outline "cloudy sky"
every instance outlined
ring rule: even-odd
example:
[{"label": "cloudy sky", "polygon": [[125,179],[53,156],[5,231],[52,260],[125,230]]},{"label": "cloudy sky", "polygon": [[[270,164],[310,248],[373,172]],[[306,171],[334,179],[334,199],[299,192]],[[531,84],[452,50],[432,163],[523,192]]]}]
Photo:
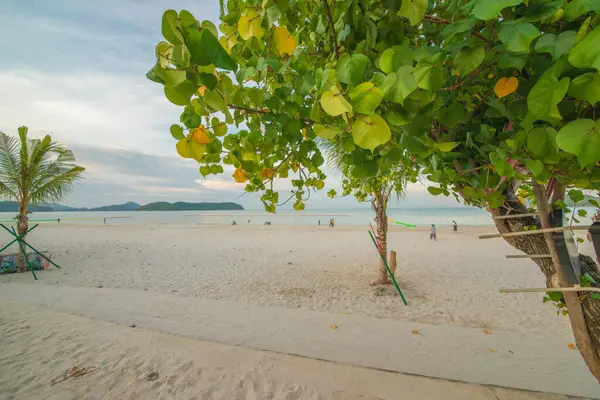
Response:
[{"label": "cloudy sky", "polygon": [[[3,0],[0,16],[0,120],[0,131],[14,135],[18,126],[27,125],[32,135],[42,135],[48,133],[74,151],[79,163],[86,168],[85,179],[65,203],[76,206],[95,206],[133,201],[143,204],[155,201],[236,201],[250,209],[260,209],[262,205],[256,196],[243,196],[243,186],[234,183],[230,172],[220,177],[202,178],[194,161],[180,159],[175,153],[175,142],[167,131],[170,125],[178,121],[181,110],[164,97],[161,86],[147,80],[144,75],[154,64],[154,46],[161,40],[160,27],[162,13],[168,8],[189,10],[200,20],[208,19],[218,23],[218,0],[104,0],[97,2],[86,0]],[[307,208],[350,208],[358,206],[354,199],[327,199],[326,190],[339,187],[339,177],[331,173],[325,190],[310,199]],[[407,199],[401,205],[457,205],[454,199],[436,198],[430,196],[422,185],[412,185]],[[288,187],[286,182],[278,182],[278,188],[284,192]]]}]

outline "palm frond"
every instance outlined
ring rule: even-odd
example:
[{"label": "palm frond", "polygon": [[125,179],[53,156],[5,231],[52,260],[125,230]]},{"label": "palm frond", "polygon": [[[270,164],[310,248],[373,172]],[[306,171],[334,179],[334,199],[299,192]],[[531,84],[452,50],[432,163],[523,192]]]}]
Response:
[{"label": "palm frond", "polygon": [[7,197],[14,197],[22,204],[24,210],[29,202],[36,204],[47,202],[58,202],[71,192],[76,182],[81,179],[84,168],[76,165],[73,153],[52,140],[50,136],[46,136],[42,139],[27,139],[27,127],[19,127],[19,139],[0,133],[0,196]]},{"label": "palm frond", "polygon": [[0,181],[4,187],[2,190],[6,196],[17,198],[17,193],[21,192],[20,177],[20,167],[18,143],[17,139],[2,132],[0,132]]}]

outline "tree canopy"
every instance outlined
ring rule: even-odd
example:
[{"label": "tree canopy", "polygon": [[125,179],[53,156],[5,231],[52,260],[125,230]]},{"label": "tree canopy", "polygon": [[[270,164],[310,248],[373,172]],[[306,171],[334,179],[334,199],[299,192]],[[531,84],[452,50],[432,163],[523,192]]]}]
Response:
[{"label": "tree canopy", "polygon": [[[600,123],[596,119],[597,104],[600,99],[600,33],[597,0],[470,0],[429,1],[425,0],[221,1],[221,22],[218,29],[209,21],[199,21],[187,11],[165,11],[161,27],[165,40],[156,46],[157,63],[147,77],[164,85],[165,95],[171,102],[184,107],[180,123],[170,127],[180,156],[199,160],[202,175],[223,173],[222,162],[236,168],[233,178],[251,192],[261,192],[267,210],[274,211],[279,199],[272,180],[293,175],[295,207],[300,210],[309,191],[323,188],[323,157],[314,137],[321,137],[343,148],[354,178],[364,178],[388,171],[406,154],[423,168],[425,176],[435,185],[429,189],[432,194],[460,194],[468,204],[499,206],[508,183],[533,177],[543,183],[554,177],[563,184],[586,189],[600,189]],[[237,133],[228,133],[228,125],[237,125]]]}]

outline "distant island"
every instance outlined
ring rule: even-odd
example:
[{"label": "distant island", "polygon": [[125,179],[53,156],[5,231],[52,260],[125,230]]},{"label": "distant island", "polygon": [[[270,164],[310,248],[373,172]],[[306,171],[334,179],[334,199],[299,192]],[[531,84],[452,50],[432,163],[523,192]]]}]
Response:
[{"label": "distant island", "polygon": [[173,203],[163,202],[157,202],[153,203],[150,203],[139,208],[140,211],[179,211],[186,210],[184,211],[211,210],[245,210],[242,206],[236,203],[229,202],[211,203],[206,202],[198,203],[177,202]]},{"label": "distant island", "polygon": [[[209,202],[192,203],[182,202],[169,203],[167,202],[154,202],[143,206],[134,202],[128,202],[123,204],[105,206],[89,208],[79,208],[56,204],[29,205],[28,211],[33,212],[47,212],[104,211],[108,212],[121,211],[178,211],[183,210],[187,211],[208,210],[245,210],[242,206],[236,203],[226,202],[215,203]],[[0,212],[18,212],[18,204],[13,201],[0,201]]]}]

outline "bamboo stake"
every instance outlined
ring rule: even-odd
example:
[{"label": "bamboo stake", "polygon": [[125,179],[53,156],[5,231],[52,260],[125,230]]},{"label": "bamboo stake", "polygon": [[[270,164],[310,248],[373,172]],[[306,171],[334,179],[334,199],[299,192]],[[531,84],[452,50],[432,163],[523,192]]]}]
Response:
[{"label": "bamboo stake", "polygon": [[510,232],[508,233],[498,234],[480,235],[478,239],[488,239],[493,238],[508,237],[529,235],[550,233],[554,232],[558,232],[568,230],[588,230],[590,226],[563,226],[561,227],[549,228],[545,228],[527,231]]},{"label": "bamboo stake", "polygon": [[538,213],[524,213],[520,214],[512,214],[508,215],[498,216],[493,217],[493,219],[497,220],[506,219],[518,218],[529,217],[538,216]]},{"label": "bamboo stake", "polygon": [[600,292],[600,287],[578,287],[553,288],[526,288],[504,289],[498,290],[502,293],[510,293],[517,292],[515,293],[524,292]]},{"label": "bamboo stake", "polygon": [[522,255],[506,255],[506,258],[510,259],[527,258],[551,258],[551,255],[529,255],[526,254]]}]

